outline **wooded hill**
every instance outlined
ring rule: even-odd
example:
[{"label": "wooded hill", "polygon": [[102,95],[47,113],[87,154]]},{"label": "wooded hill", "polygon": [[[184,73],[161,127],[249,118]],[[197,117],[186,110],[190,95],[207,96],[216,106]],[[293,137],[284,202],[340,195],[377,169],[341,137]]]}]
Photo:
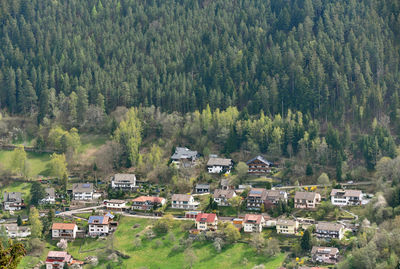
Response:
[{"label": "wooded hill", "polygon": [[342,0],[338,1],[304,0],[275,1],[265,0],[208,1],[194,0],[151,0],[145,1],[123,0],[81,0],[67,1],[3,0],[0,4],[0,106],[12,114],[30,114],[38,111],[38,120],[55,117],[53,109],[58,108],[67,114],[78,124],[89,108],[112,111],[118,106],[147,106],[154,105],[164,111],[186,112],[205,109],[208,103],[212,110],[236,105],[241,111],[245,106],[250,114],[259,114],[261,108],[268,116],[288,111],[301,111],[318,119],[360,121],[389,114],[392,123],[396,122],[398,117],[400,78],[399,65],[400,3],[396,0]]}]

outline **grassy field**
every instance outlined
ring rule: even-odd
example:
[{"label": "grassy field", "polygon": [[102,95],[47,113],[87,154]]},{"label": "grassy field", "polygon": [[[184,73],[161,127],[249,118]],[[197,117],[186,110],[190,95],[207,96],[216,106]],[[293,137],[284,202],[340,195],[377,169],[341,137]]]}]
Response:
[{"label": "grassy field", "polygon": [[81,145],[78,150],[79,153],[83,153],[90,149],[97,148],[104,144],[109,138],[106,136],[104,135],[82,134],[80,135],[81,141]]},{"label": "grassy field", "polygon": [[[48,173],[47,169],[47,165],[50,159],[50,154],[27,152],[27,157],[30,170],[29,176],[34,177],[38,175],[42,175],[46,176]],[[2,167],[8,168],[10,167],[10,163],[12,156],[12,151],[10,151],[0,150],[0,163],[4,166]]]}]

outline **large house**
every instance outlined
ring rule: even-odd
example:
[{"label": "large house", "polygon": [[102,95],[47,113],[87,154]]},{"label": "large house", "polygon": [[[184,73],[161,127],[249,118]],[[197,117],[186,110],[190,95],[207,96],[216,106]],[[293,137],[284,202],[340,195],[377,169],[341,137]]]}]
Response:
[{"label": "large house", "polygon": [[344,228],[342,224],[327,222],[318,222],[316,226],[316,234],[317,238],[322,239],[342,239],[344,235]]},{"label": "large house", "polygon": [[94,188],[92,183],[74,183],[73,186],[72,193],[73,191],[73,199],[76,200],[92,200],[93,198]]},{"label": "large house", "polygon": [[213,231],[217,230],[218,220],[216,214],[212,213],[199,213],[197,216],[195,221],[197,229],[203,231],[209,230],[213,230]]},{"label": "large house", "polygon": [[112,178],[111,183],[111,187],[114,189],[129,190],[133,190],[136,186],[136,178],[135,174],[115,174]]},{"label": "large house", "polygon": [[181,167],[186,168],[191,167],[195,164],[198,157],[198,152],[196,151],[192,151],[185,147],[176,147],[175,152],[171,157],[172,163],[174,163],[177,167]]},{"label": "large house", "polygon": [[127,206],[126,205],[126,201],[124,200],[113,199],[105,201],[106,208],[107,210],[118,211],[123,211],[127,209],[129,207]]},{"label": "large house", "polygon": [[248,167],[248,173],[251,174],[263,174],[270,173],[271,171],[271,165],[273,164],[263,158],[262,156],[258,156],[250,160],[246,163]]},{"label": "large house", "polygon": [[214,201],[220,206],[229,206],[229,199],[236,196],[236,194],[234,190],[229,189],[225,190],[221,189],[216,189],[214,192],[213,197]]},{"label": "large house", "polygon": [[300,191],[296,192],[294,199],[294,202],[295,208],[299,208],[312,209],[316,208],[316,205],[321,202],[321,196],[319,193],[313,192],[298,192]]},{"label": "large house", "polygon": [[247,209],[250,210],[260,210],[262,205],[264,205],[264,207],[268,207],[274,205],[276,205],[279,201],[286,202],[287,200],[287,194],[285,191],[275,190],[268,190],[261,188],[252,188],[249,192],[247,198]]},{"label": "large house", "polygon": [[299,223],[295,220],[283,219],[278,219],[276,222],[276,230],[278,234],[288,234],[295,235],[299,227]]},{"label": "large house", "polygon": [[73,223],[53,223],[52,228],[52,238],[55,239],[70,239],[72,240],[76,238],[76,234],[78,229],[77,225]]},{"label": "large house", "polygon": [[186,209],[193,210],[198,208],[199,203],[195,201],[192,195],[184,194],[173,194],[171,200],[171,207],[175,209]]},{"label": "large house", "polygon": [[248,233],[257,232],[262,232],[262,227],[265,226],[265,221],[263,216],[262,215],[250,214],[246,214],[244,219],[243,222],[243,228],[244,232],[250,232]]},{"label": "large house", "polygon": [[55,189],[53,188],[45,188],[45,190],[46,196],[39,202],[42,204],[54,204],[55,202],[56,197],[55,194]]},{"label": "large house", "polygon": [[70,266],[74,265],[73,269],[74,268],[82,268],[83,262],[79,261],[73,259],[71,255],[64,251],[49,251],[45,262],[46,266],[46,269],[61,269],[66,268],[65,265]]},{"label": "large house", "polygon": [[27,237],[31,235],[31,231],[30,227],[26,226],[19,226],[15,223],[10,223],[12,224],[4,224],[0,226],[3,226],[5,228],[7,235],[10,238],[23,238]]},{"label": "large house", "polygon": [[313,247],[311,251],[312,261],[314,262],[332,264],[336,264],[338,261],[339,250],[337,248],[329,247],[323,247],[313,246]]},{"label": "large house", "polygon": [[163,206],[166,202],[165,198],[160,197],[148,196],[141,196],[132,200],[132,209],[135,210],[140,210],[147,211],[156,208],[160,206]]},{"label": "large house", "polygon": [[231,159],[219,158],[215,158],[213,157],[208,160],[207,165],[208,173],[230,173],[231,169],[233,164]]},{"label": "large house", "polygon": [[110,220],[108,216],[90,216],[88,221],[89,229],[88,234],[91,236],[97,236],[106,235],[109,233],[110,229]]},{"label": "large house", "polygon": [[10,211],[14,211],[21,210],[25,205],[24,206],[24,201],[20,192],[4,192],[4,197],[3,206],[4,210]]},{"label": "large house", "polygon": [[332,189],[331,194],[331,201],[333,205],[341,206],[356,205],[361,205],[362,203],[362,198],[363,196],[362,191],[358,190],[348,190],[336,189]]}]

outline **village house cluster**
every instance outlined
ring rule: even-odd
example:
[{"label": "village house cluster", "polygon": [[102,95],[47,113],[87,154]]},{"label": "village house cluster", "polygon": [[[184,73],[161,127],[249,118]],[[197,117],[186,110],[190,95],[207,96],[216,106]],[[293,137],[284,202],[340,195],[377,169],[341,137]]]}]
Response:
[{"label": "village house cluster", "polygon": [[[115,214],[121,213],[128,214],[163,214],[159,209],[169,207],[184,214],[184,219],[195,222],[189,235],[195,236],[201,233],[218,231],[220,223],[229,222],[240,231],[247,233],[262,233],[264,229],[274,229],[278,236],[300,236],[302,232],[311,226],[315,224],[314,235],[319,240],[343,239],[348,228],[342,223],[321,221],[284,215],[274,218],[265,212],[269,209],[275,208],[282,203],[286,204],[292,199],[294,209],[315,211],[321,203],[323,197],[316,191],[303,190],[289,193],[282,188],[270,189],[262,188],[245,185],[233,186],[227,178],[222,178],[217,188],[206,182],[195,184],[191,193],[174,193],[164,197],[157,195],[138,195],[141,186],[138,182],[135,174],[124,173],[111,176],[109,188],[135,194],[136,198],[130,199],[114,199],[98,200],[103,196],[96,189],[93,183],[74,183],[69,191],[73,203],[82,204],[98,201],[102,207],[102,214],[94,214],[88,217],[86,227],[79,227],[74,221],[54,222],[51,226],[51,236],[53,240],[72,240],[85,237],[104,237],[114,232],[118,228],[118,223],[115,219]],[[222,208],[232,206],[231,202],[233,198],[240,198],[243,213],[238,210],[238,216],[231,219],[213,212],[201,212],[199,198],[204,195],[208,195],[217,206]],[[364,196],[361,190],[341,189],[332,189],[329,200],[333,206],[353,206],[362,205]],[[47,269],[56,268],[63,268],[64,264],[78,266],[84,264],[80,261],[75,260],[66,251],[50,251],[45,262]],[[318,246],[314,246],[310,253],[313,262],[317,263],[334,264],[338,261],[339,252],[337,248]],[[189,168],[195,165],[199,157],[197,152],[184,148],[177,148],[171,159],[173,164],[180,168]],[[3,192],[3,211],[21,211],[25,206],[24,200],[20,192]],[[230,173],[233,166],[232,160],[211,156],[206,165],[208,173]],[[259,156],[247,161],[249,174],[262,174],[271,172],[272,163]],[[20,226],[13,224],[1,224],[10,238],[25,238],[30,236],[31,231],[29,226]],[[46,196],[39,202],[44,205],[53,205],[58,198],[54,188],[45,188]]]}]

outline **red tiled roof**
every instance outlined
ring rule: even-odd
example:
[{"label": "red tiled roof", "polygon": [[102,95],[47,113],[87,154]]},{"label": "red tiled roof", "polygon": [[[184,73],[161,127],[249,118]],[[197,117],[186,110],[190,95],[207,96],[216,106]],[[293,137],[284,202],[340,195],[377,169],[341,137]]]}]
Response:
[{"label": "red tiled roof", "polygon": [[245,223],[249,223],[260,224],[262,219],[262,215],[252,214],[246,214],[244,220]]},{"label": "red tiled roof", "polygon": [[76,226],[76,224],[72,223],[53,223],[52,228],[52,230],[73,230]]},{"label": "red tiled roof", "polygon": [[203,222],[212,223],[216,220],[216,214],[212,213],[199,213],[196,218],[196,222],[201,222],[199,221]]},{"label": "red tiled roof", "polygon": [[145,196],[141,196],[139,197],[138,197],[134,199],[133,198],[133,202],[144,202],[149,201],[155,203],[160,203],[165,199],[161,197]]}]

